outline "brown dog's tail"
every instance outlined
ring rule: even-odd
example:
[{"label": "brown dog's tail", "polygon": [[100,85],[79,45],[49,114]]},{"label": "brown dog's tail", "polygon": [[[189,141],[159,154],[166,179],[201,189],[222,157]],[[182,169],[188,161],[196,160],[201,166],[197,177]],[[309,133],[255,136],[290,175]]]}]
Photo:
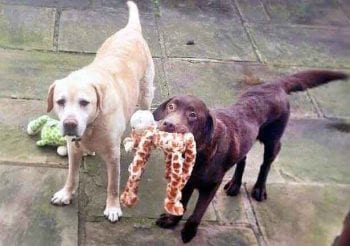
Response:
[{"label": "brown dog's tail", "polygon": [[294,92],[303,91],[309,88],[316,87],[320,85],[325,84],[334,80],[344,80],[348,78],[348,75],[342,72],[331,71],[323,70],[311,70],[297,73],[283,78],[278,82],[286,92],[288,94]]}]

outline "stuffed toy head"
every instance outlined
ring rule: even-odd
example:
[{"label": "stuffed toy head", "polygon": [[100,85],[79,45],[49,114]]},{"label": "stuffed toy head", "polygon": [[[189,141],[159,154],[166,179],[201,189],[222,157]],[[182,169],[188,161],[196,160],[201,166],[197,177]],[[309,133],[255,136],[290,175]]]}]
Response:
[{"label": "stuffed toy head", "polygon": [[166,163],[166,172],[165,176],[168,181],[166,197],[164,203],[164,207],[167,212],[174,215],[183,215],[184,209],[181,203],[181,191],[189,178],[195,162],[196,152],[196,147],[193,135],[190,133],[170,133],[159,130],[151,112],[147,111],[137,111],[132,117],[130,122],[132,127],[132,131],[131,136],[126,138],[123,143],[127,152],[135,148],[136,152],[133,161],[129,167],[129,177],[125,189],[120,198],[122,205],[130,207],[136,204],[138,200],[137,194],[138,190],[138,186],[147,161],[153,148],[158,148],[164,151]]},{"label": "stuffed toy head", "polygon": [[146,129],[152,127],[156,126],[156,123],[154,119],[153,115],[150,111],[146,110],[137,110],[132,116],[130,120],[130,124],[132,128],[132,130],[141,132]]},{"label": "stuffed toy head", "polygon": [[38,146],[57,146],[57,154],[61,156],[66,156],[67,154],[66,140],[64,136],[62,136],[59,126],[59,121],[53,119],[46,115],[43,115],[34,120],[30,121],[27,128],[27,133],[30,135],[35,135],[41,131],[41,139],[35,143]]}]

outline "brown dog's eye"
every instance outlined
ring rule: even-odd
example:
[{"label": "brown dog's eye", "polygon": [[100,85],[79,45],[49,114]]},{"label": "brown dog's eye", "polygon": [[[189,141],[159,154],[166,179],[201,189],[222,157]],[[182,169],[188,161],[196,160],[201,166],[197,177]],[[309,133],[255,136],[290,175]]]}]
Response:
[{"label": "brown dog's eye", "polygon": [[65,104],[65,99],[61,99],[56,102],[59,106],[64,106]]},{"label": "brown dog's eye", "polygon": [[79,103],[81,107],[85,107],[91,102],[89,102],[85,100],[80,100]]},{"label": "brown dog's eye", "polygon": [[173,111],[175,109],[175,105],[173,104],[168,104],[168,109],[169,111]]},{"label": "brown dog's eye", "polygon": [[195,112],[190,112],[189,115],[190,118],[195,119],[197,116]]}]

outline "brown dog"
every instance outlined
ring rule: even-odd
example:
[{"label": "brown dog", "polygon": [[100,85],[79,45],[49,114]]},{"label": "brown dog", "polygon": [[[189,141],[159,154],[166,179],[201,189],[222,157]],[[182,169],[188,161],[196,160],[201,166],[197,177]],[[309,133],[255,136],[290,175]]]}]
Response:
[{"label": "brown dog", "polygon": [[[346,79],[347,75],[341,72],[323,71],[306,71],[282,78],[276,82],[255,86],[244,93],[234,105],[223,109],[209,110],[202,101],[192,96],[184,96],[174,97],[161,104],[154,112],[154,117],[159,123],[161,129],[170,132],[193,132],[197,145],[197,159],[191,177],[182,191],[182,197],[181,201],[185,208],[195,188],[199,190],[199,197],[193,213],[187,221],[181,233],[183,242],[189,242],[196,234],[198,226],[208,206],[215,194],[225,174],[233,165],[237,164],[232,180],[226,184],[224,188],[228,196],[234,196],[239,193],[247,154],[257,139],[265,145],[263,161],[257,180],[252,191],[252,196],[256,201],[261,201],[267,198],[266,187],[266,179],[271,165],[281,148],[280,140],[288,121],[290,110],[288,95],[292,92],[302,91],[337,79]],[[162,214],[156,223],[161,227],[168,228],[175,226],[182,217]]]}]

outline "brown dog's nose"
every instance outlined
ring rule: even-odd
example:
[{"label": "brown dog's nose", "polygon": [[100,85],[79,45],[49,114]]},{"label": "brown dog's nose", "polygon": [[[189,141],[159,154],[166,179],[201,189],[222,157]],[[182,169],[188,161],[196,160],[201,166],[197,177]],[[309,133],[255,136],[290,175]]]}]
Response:
[{"label": "brown dog's nose", "polygon": [[73,136],[75,136],[76,135],[77,121],[73,119],[66,119],[66,121],[65,119],[63,123],[64,131],[64,135]]},{"label": "brown dog's nose", "polygon": [[172,123],[168,121],[163,121],[162,126],[164,127],[162,127],[165,131],[170,132],[174,132],[175,130],[175,125]]}]

